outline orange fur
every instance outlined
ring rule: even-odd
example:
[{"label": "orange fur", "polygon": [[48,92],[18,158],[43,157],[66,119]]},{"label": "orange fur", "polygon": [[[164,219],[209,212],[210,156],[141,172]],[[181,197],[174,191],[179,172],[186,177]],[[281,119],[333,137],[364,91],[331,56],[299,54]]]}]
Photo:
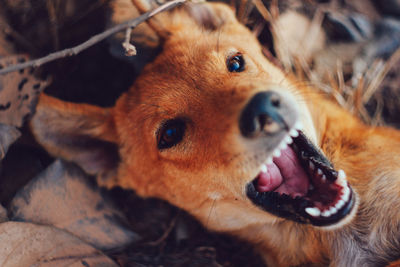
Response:
[{"label": "orange fur", "polygon": [[[161,198],[191,213],[209,229],[231,233],[256,244],[269,266],[293,266],[302,264],[318,266],[373,266],[385,264],[400,256],[400,170],[399,166],[400,132],[387,128],[375,128],[364,125],[351,115],[310,88],[297,82],[264,58],[257,40],[246,28],[238,23],[230,9],[222,4],[206,4],[212,15],[220,20],[212,22],[214,29],[206,29],[198,25],[202,18],[195,21],[183,10],[174,11],[166,25],[171,34],[165,42],[162,53],[152,63],[147,66],[130,90],[120,97],[113,109],[102,109],[88,105],[68,104],[43,95],[40,100],[37,113],[31,123],[36,138],[53,154],[72,160],[81,152],[74,141],[75,134],[117,144],[120,158],[115,180],[105,183],[111,186],[115,183],[135,190],[140,196]],[[244,193],[245,185],[257,175],[253,148],[240,137],[238,119],[241,111],[251,96],[257,92],[278,88],[279,92],[293,99],[295,103],[304,126],[304,131],[336,167],[346,171],[349,182],[359,196],[359,208],[353,220],[337,229],[327,230],[282,219],[259,209],[252,204]],[[162,151],[157,149],[157,131],[164,120],[181,116],[187,120],[187,128],[183,141],[173,148]],[[239,50],[246,57],[246,70],[242,73],[231,73],[226,70],[226,57]],[[59,141],[66,132],[71,142],[76,145],[72,151],[65,144]],[[101,173],[110,168],[95,165],[95,170]],[[91,166],[94,159],[86,153],[85,160]]]}]

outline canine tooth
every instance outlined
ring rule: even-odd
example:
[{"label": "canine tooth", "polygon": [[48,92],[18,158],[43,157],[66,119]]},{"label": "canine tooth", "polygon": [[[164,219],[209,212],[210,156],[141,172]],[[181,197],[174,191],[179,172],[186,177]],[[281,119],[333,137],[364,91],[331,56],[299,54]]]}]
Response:
[{"label": "canine tooth", "polygon": [[297,130],[296,129],[292,129],[291,131],[290,129],[289,135],[295,138],[296,136],[297,138],[299,134]]},{"label": "canine tooth", "polygon": [[310,215],[314,217],[316,217],[320,216],[321,212],[318,208],[314,207],[309,207],[304,210]]},{"label": "canine tooth", "polygon": [[288,145],[292,143],[293,141],[293,140],[290,135],[287,135],[284,140],[287,145],[288,143]]},{"label": "canine tooth", "polygon": [[310,160],[309,164],[309,168],[312,170],[316,169],[315,168],[315,166]]},{"label": "canine tooth", "polygon": [[264,163],[261,167],[261,172],[266,173],[267,171],[267,167]]},{"label": "canine tooth", "polygon": [[338,175],[336,180],[336,184],[340,185],[344,187],[345,187],[347,182],[346,181],[346,175],[344,171],[343,170],[339,170],[338,173]]},{"label": "canine tooth", "polygon": [[322,175],[324,173],[319,169],[317,169],[317,173],[318,175]]},{"label": "canine tooth", "polygon": [[330,210],[326,210],[320,214],[324,217],[329,217],[331,215]]},{"label": "canine tooth", "polygon": [[337,213],[337,208],[335,207],[331,207],[329,210],[330,213],[333,214]]},{"label": "canine tooth", "polygon": [[321,178],[322,182],[326,182],[326,178],[327,179],[325,175],[321,175],[323,176]]},{"label": "canine tooth", "polygon": [[278,149],[276,149],[273,153],[273,157],[277,157],[276,158],[280,157],[281,153],[282,152]]}]

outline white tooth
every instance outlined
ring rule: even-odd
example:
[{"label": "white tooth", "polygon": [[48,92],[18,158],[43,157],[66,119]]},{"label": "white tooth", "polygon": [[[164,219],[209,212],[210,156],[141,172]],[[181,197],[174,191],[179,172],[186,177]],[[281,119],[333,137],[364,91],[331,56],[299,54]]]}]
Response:
[{"label": "white tooth", "polygon": [[344,202],[341,198],[337,203],[335,207],[338,209],[342,208],[344,206],[345,202],[345,200]]},{"label": "white tooth", "polygon": [[331,215],[330,210],[326,210],[320,214],[324,217],[329,217]]},{"label": "white tooth", "polygon": [[316,217],[320,216],[321,212],[318,208],[314,207],[309,207],[304,210],[310,215],[314,217]]},{"label": "white tooth", "polygon": [[287,135],[284,140],[287,145],[288,143],[288,145],[292,143],[293,141],[293,139],[289,136],[291,135]]},{"label": "white tooth", "polygon": [[341,199],[345,202],[347,202],[349,199],[350,193],[350,189],[346,186],[345,186],[342,191],[342,195]]},{"label": "white tooth", "polygon": [[312,170],[316,169],[315,168],[315,166],[310,160],[309,164],[309,168]]},{"label": "white tooth", "polygon": [[330,213],[333,214],[337,213],[337,208],[335,207],[331,207],[329,210]]},{"label": "white tooth", "polygon": [[344,171],[343,170],[339,170],[338,172],[338,176],[336,180],[336,184],[340,185],[344,187],[345,187],[347,182],[346,181],[346,175]]},{"label": "white tooth", "polygon": [[279,147],[281,150],[286,149],[288,145],[287,144],[284,140],[283,143],[282,141]]},{"label": "white tooth", "polygon": [[309,186],[309,190],[313,190],[314,188],[314,187],[310,182]]},{"label": "white tooth", "polygon": [[301,130],[303,127],[303,126],[301,122],[302,121],[297,121],[294,126],[295,129]]},{"label": "white tooth", "polygon": [[298,131],[296,129],[292,129],[291,131],[290,129],[289,135],[295,138],[296,137],[299,135]]},{"label": "white tooth", "polygon": [[261,172],[266,173],[267,173],[267,167],[264,163],[261,167]]},{"label": "white tooth", "polygon": [[281,153],[282,152],[278,149],[276,149],[273,153],[273,157],[277,157],[276,158],[280,157]]},{"label": "white tooth", "polygon": [[322,175],[322,179],[321,177],[322,182],[326,182],[326,178],[327,179],[325,175]]},{"label": "white tooth", "polygon": [[273,161],[272,157],[271,157],[267,159],[265,164],[268,165],[268,164],[272,164],[273,162]]},{"label": "white tooth", "polygon": [[317,173],[318,175],[322,175],[322,171],[319,169],[318,168]]}]

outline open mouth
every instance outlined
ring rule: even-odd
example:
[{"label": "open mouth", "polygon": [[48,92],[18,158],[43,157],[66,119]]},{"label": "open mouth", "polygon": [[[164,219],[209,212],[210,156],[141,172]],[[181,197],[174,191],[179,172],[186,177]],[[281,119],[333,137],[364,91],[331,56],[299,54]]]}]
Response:
[{"label": "open mouth", "polygon": [[326,158],[307,138],[301,131],[292,130],[279,147],[273,154],[273,160],[269,159],[269,161],[261,166],[261,171],[254,180],[247,185],[247,196],[253,203],[264,210],[281,217],[302,223],[308,223],[317,226],[327,226],[339,223],[352,211],[355,203],[355,196],[346,179],[346,175],[343,170],[336,171],[331,164]]}]

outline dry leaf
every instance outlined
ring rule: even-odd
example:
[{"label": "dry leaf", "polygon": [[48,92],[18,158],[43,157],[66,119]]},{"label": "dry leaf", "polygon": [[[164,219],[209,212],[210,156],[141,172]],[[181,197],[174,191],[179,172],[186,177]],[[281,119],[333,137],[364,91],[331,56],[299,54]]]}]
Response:
[{"label": "dry leaf", "polygon": [[5,156],[10,145],[16,141],[20,136],[20,133],[15,127],[3,124],[0,123],[0,160],[2,160]]},{"label": "dry leaf", "polygon": [[14,220],[32,222],[42,224],[51,225],[61,229],[64,229],[99,249],[111,249],[124,246],[138,240],[138,235],[124,226],[123,215],[112,207],[101,195],[99,189],[92,184],[89,183],[88,178],[76,165],[58,160],[44,171],[18,192],[10,205],[10,219]]},{"label": "dry leaf", "polygon": [[0,56],[4,56],[9,54],[13,52],[13,45],[8,41],[7,40],[7,35],[6,33],[9,28],[8,24],[3,16],[0,15],[0,28],[2,29],[0,32]]},{"label": "dry leaf", "polygon": [[47,226],[43,226],[19,222],[5,222],[0,225],[0,266],[5,267],[55,267],[59,266],[80,267],[117,267],[117,264],[97,250],[67,232]]},{"label": "dry leaf", "polygon": [[0,206],[0,223],[7,221],[8,221],[7,211],[1,204]]},{"label": "dry leaf", "polygon": [[[32,75],[32,68],[10,73],[4,75],[0,75],[0,123],[2,123],[18,127],[21,127],[26,117],[33,112],[37,102],[38,96],[42,90],[47,84],[47,82],[39,80]],[[5,57],[0,59],[0,69],[17,63],[26,61],[28,56],[18,55],[13,56]]]}]

